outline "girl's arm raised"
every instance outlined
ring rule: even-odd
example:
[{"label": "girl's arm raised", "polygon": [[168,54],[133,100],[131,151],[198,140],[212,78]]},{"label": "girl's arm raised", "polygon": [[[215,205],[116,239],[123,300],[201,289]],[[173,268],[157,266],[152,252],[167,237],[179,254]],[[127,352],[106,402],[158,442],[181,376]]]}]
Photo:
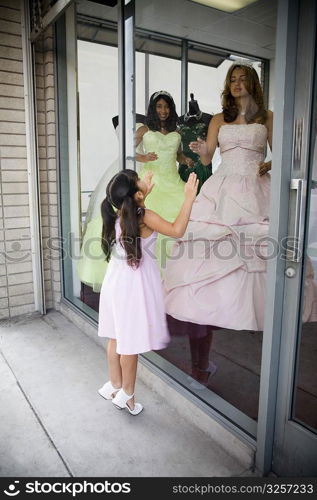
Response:
[{"label": "girl's arm raised", "polygon": [[191,173],[185,186],[185,200],[177,217],[173,223],[171,223],[162,218],[156,213],[150,210],[145,210],[143,221],[149,228],[162,234],[168,236],[175,238],[179,238],[184,235],[190,215],[192,206],[196,196],[199,182],[195,173]]}]

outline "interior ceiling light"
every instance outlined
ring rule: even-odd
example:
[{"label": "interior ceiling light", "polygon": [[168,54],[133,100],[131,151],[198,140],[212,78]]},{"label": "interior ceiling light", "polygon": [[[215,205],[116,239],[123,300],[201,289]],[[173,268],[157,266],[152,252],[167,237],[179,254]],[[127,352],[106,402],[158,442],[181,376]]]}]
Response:
[{"label": "interior ceiling light", "polygon": [[191,0],[191,1],[216,9],[227,12],[234,12],[243,8],[259,0]]}]

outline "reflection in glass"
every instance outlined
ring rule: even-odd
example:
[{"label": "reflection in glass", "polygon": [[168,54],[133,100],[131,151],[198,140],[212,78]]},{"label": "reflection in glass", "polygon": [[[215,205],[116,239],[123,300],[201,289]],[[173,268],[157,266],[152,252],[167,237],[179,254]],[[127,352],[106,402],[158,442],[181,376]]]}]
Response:
[{"label": "reflection in glass", "polygon": [[[69,30],[74,24],[70,22],[66,29],[70,43],[58,50],[58,64],[62,69],[65,59],[67,63],[67,72],[59,71],[61,81],[59,87],[60,110],[68,110],[67,120],[60,114],[60,120],[65,128],[59,127],[61,144],[68,142],[68,154],[62,155],[61,170],[62,223],[63,236],[67,242],[71,259],[64,260],[64,296],[93,319],[98,320],[99,292],[106,268],[106,260],[101,248],[101,226],[100,203],[104,196],[104,189],[107,179],[119,170],[118,153],[118,140],[116,132],[118,111],[118,86],[117,7],[106,6],[78,0],[73,11],[76,16],[76,32],[69,34]],[[61,101],[66,94],[67,104]],[[60,91],[65,85],[65,95]]]},{"label": "reflection in glass", "polygon": [[[232,63],[232,54],[253,54],[254,66],[259,74],[263,60],[274,60],[276,1],[268,2],[266,22],[254,11],[247,8],[233,17],[213,9],[207,9],[186,0],[179,0],[176,9],[172,1],[166,9],[163,4],[153,15],[155,2],[136,0],[136,108],[137,118],[136,129],[142,128],[149,98],[156,90],[167,90],[175,100],[177,113],[181,115],[181,93],[188,89],[188,96],[182,95],[188,104],[191,92],[208,121],[212,115],[221,111],[220,96],[226,71]],[[97,320],[99,293],[106,264],[100,248],[101,223],[98,212],[107,182],[117,167],[118,143],[115,131],[118,115],[117,74],[117,38],[116,17],[117,9],[91,2],[78,1],[78,75],[80,130],[80,163],[81,183],[78,194],[82,207],[75,222],[82,227],[82,242],[89,256],[98,257],[91,265],[80,261],[77,268],[76,287],[67,297]],[[262,341],[262,332],[253,330],[239,331],[214,329],[201,336],[174,336],[169,347],[159,353],[188,375],[185,386],[207,401],[213,391],[227,402],[256,420]],[[162,169],[161,176],[168,173],[172,154],[177,155],[175,144],[181,143],[181,151],[188,139],[183,129],[183,138],[176,130],[161,139],[157,169]],[[176,216],[178,205],[173,203],[174,190],[172,185],[168,190],[168,200],[159,199],[162,210],[173,205]],[[144,154],[158,148],[156,139],[144,145],[141,140],[138,153]],[[188,42],[188,62],[182,60],[182,47]],[[173,174],[178,183],[184,183],[178,175],[175,157],[173,163]],[[182,64],[188,64],[188,83],[185,80]],[[216,156],[212,160],[214,174],[217,167]],[[136,166],[140,172],[145,164],[141,162]],[[207,130],[198,132],[204,138]],[[197,359],[200,366],[203,370],[197,371]],[[180,161],[184,168],[191,165]],[[70,165],[75,171],[78,165]],[[206,183],[210,174],[207,170]]]},{"label": "reflection in glass", "polygon": [[[312,188],[310,192],[310,203],[309,222],[307,246],[306,267],[306,283],[310,288],[310,292],[306,294],[308,299],[304,303],[304,314],[309,322],[302,323],[299,350],[296,385],[295,389],[293,410],[295,419],[306,425],[311,429],[317,431],[317,182],[317,143],[317,139],[315,143],[313,162],[312,181]],[[309,276],[314,279],[307,280]]]},{"label": "reflection in glass", "polygon": [[[191,156],[198,173],[200,167],[207,167],[201,172],[200,199],[206,185],[216,172],[220,162],[219,150],[212,157],[212,177],[210,167],[200,164],[198,155],[189,155],[189,142],[194,141],[199,137],[205,140],[211,116],[221,112],[220,96],[227,71],[235,58],[247,54],[266,89],[273,89],[274,77],[268,83],[268,71],[264,75],[265,60],[274,62],[275,45],[276,1],[269,1],[266,22],[251,8],[243,9],[234,20],[226,14],[210,8],[206,8],[184,0],[167,7],[161,6],[155,17],[150,15],[152,4],[143,0],[136,0],[136,30],[142,31],[142,43],[137,40],[136,51],[149,49],[148,74],[145,66],[145,91],[150,93],[161,88],[172,93],[180,116],[178,131],[181,135],[181,145],[184,155]],[[169,316],[169,326],[172,338],[168,347],[149,359],[165,369],[189,390],[218,409],[218,403],[229,413],[229,408],[237,415],[239,410],[253,419],[257,420],[262,343],[262,330],[254,326],[250,318],[250,324],[237,324],[240,312],[236,310],[231,311],[223,310],[223,315],[232,315],[232,324],[226,328],[214,328],[212,323],[204,326],[204,310],[193,320],[178,322],[177,317]],[[255,129],[251,151],[258,161],[266,158],[264,128],[260,125],[250,125]],[[175,286],[181,288],[186,280],[195,273],[201,277],[201,290],[204,284],[203,269],[196,269],[191,260],[183,267],[183,274]],[[199,220],[208,221],[213,209],[208,203],[211,198],[206,191],[206,204],[198,215]],[[236,166],[241,154],[240,148],[236,147],[226,154],[232,158],[232,167]],[[186,310],[204,308],[196,296],[186,304]],[[179,176],[185,181],[190,171],[187,165],[179,163]],[[233,285],[228,283],[221,292],[226,303],[226,294],[234,293]],[[210,311],[219,301],[219,297],[210,293],[209,302]],[[234,142],[236,134],[233,126],[227,134],[227,142]],[[274,100],[273,94],[265,96],[265,107]],[[269,210],[264,210],[262,215],[268,227]],[[183,68],[187,53],[187,79]],[[188,103],[185,110],[180,109],[180,101]],[[157,72],[150,68],[157,59]],[[205,237],[205,227],[202,223],[201,238]],[[262,306],[264,310],[265,291],[263,286]],[[261,155],[256,150],[256,144],[261,146]],[[161,204],[163,208],[166,202],[162,194]],[[181,86],[175,88],[175,82],[182,82]],[[148,42],[145,33],[152,33]],[[169,279],[167,269],[164,279]],[[161,147],[160,156],[165,151]],[[197,216],[193,210],[193,220]]]},{"label": "reflection in glass", "polygon": [[104,197],[105,187],[108,181],[119,170],[118,151],[118,138],[116,132],[117,122],[113,119],[118,113],[118,48],[86,42],[78,41],[78,77],[79,99],[80,129],[80,162],[82,211],[81,215],[83,240],[82,238],[81,256],[77,265],[77,275],[82,284],[81,291],[81,299],[96,310],[98,309],[99,295],[94,295],[100,292],[101,286],[107,265],[101,247],[101,230],[102,224],[100,210],[100,205]]},{"label": "reflection in glass", "polygon": [[[174,319],[171,325],[171,334],[178,335],[178,323],[186,325],[190,341],[191,355],[191,377],[200,383],[202,391],[216,372],[217,364],[208,358],[212,337],[211,331],[220,327],[225,329],[262,331],[264,314],[266,269],[266,259],[258,250],[258,240],[266,238],[269,224],[270,176],[267,172],[258,175],[260,163],[264,161],[267,141],[271,147],[270,129],[273,117],[264,109],[263,96],[257,73],[251,65],[238,63],[230,66],[226,76],[222,102],[224,112],[212,119],[217,126],[211,127],[208,132],[209,150],[206,142],[198,141],[191,143],[191,149],[199,153],[202,164],[207,165],[213,155],[217,142],[220,146],[222,162],[217,171],[204,183],[193,207],[190,220],[185,234],[174,247],[173,259],[168,261],[164,280],[167,314]],[[198,355],[193,357],[193,340],[196,340]],[[199,390],[198,385],[193,382],[190,386]]]}]

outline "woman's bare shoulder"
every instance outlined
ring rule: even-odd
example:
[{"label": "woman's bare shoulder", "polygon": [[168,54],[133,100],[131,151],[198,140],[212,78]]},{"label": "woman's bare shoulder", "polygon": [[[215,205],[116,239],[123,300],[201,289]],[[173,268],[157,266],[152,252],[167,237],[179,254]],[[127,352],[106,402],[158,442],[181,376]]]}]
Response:
[{"label": "woman's bare shoulder", "polygon": [[213,123],[215,124],[222,123],[224,120],[224,114],[222,113],[218,113],[214,115],[213,116],[211,121],[215,122]]},{"label": "woman's bare shoulder", "polygon": [[150,129],[145,125],[141,125],[143,126],[139,127],[138,132],[144,133],[148,131]]},{"label": "woman's bare shoulder", "polygon": [[210,121],[209,126],[209,130],[211,130],[215,131],[219,130],[221,126],[224,122],[224,118],[223,113],[217,113],[219,114],[215,114]]},{"label": "woman's bare shoulder", "polygon": [[145,125],[143,125],[137,129],[136,134],[139,137],[141,137],[149,130],[147,126]]}]

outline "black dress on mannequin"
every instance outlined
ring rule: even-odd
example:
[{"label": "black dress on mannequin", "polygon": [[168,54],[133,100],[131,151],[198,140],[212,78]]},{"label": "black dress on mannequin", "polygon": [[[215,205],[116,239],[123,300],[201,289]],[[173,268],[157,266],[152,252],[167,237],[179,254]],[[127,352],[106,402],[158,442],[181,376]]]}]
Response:
[{"label": "black dress on mannequin", "polygon": [[[145,119],[146,119],[145,115],[137,113],[136,112],[135,118],[135,122],[137,123],[141,123],[145,124]],[[119,121],[119,116],[117,115],[112,118],[112,122],[115,129],[117,128]]]},{"label": "black dress on mannequin", "polygon": [[198,193],[202,185],[212,174],[212,167],[211,163],[206,166],[201,163],[199,155],[193,152],[189,147],[190,142],[196,141],[198,137],[204,140],[206,140],[209,123],[212,117],[212,115],[205,113],[200,110],[197,102],[194,98],[194,94],[190,94],[191,99],[189,102],[189,107],[187,113],[179,117],[178,122],[178,130],[181,135],[182,141],[182,149],[185,156],[189,157],[194,161],[194,165],[191,168],[186,165],[182,164],[179,165],[179,174],[182,180],[186,182],[191,172],[195,172],[199,180]]}]

